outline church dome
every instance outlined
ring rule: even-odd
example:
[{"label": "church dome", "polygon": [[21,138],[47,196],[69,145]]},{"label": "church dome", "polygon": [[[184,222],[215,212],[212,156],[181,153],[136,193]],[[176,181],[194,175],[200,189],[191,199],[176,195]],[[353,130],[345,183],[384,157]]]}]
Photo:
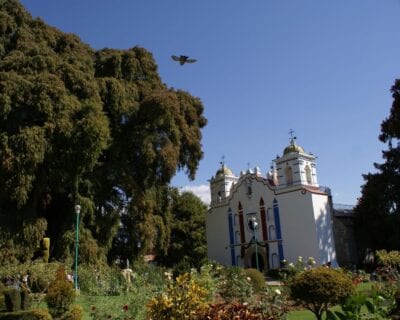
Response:
[{"label": "church dome", "polygon": [[285,155],[292,152],[299,153],[305,153],[304,149],[300,146],[295,143],[294,139],[292,139],[290,145],[285,148],[283,152],[284,156]]},{"label": "church dome", "polygon": [[217,176],[226,175],[233,175],[233,172],[227,167],[223,164],[221,168],[216,172],[216,178]]}]

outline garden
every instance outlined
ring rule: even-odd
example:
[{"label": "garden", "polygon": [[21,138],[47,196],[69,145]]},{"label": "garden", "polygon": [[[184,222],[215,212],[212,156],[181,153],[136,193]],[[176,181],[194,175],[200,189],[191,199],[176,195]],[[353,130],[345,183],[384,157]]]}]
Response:
[{"label": "garden", "polygon": [[67,266],[74,264],[53,262],[47,263],[39,260],[23,264],[2,266],[0,270],[1,284],[0,319],[63,319],[67,320],[133,319],[138,320],[145,319],[164,320],[203,319],[226,320],[230,319],[259,320],[276,320],[325,319],[329,320],[376,319],[400,319],[400,253],[396,251],[387,252],[383,250],[376,253],[378,264],[372,273],[331,268],[327,266],[316,267],[312,257],[305,262],[300,256],[298,261],[288,264],[274,274],[278,279],[272,282],[257,270],[223,266],[211,263],[205,264],[199,269],[193,269],[183,272],[177,268],[168,269],[137,261],[129,268],[112,267],[105,265],[81,265],[79,269],[79,290],[75,290],[71,272]]}]

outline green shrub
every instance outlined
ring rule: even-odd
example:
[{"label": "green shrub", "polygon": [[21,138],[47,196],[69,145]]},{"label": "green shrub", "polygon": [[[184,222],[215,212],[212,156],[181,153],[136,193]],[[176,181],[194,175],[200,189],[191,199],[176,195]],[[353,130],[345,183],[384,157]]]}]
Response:
[{"label": "green shrub", "polygon": [[0,313],[0,320],[51,320],[53,319],[49,313],[46,309],[31,309],[33,310],[25,311],[10,312],[4,313]]},{"label": "green shrub", "polygon": [[165,292],[151,299],[147,306],[149,318],[160,320],[180,320],[193,319],[193,315],[198,314],[202,314],[207,307],[207,290],[196,282],[194,278],[188,272],[177,277],[175,281],[171,281]]},{"label": "green shrub", "polygon": [[379,265],[386,267],[395,268],[400,269],[400,251],[391,251],[387,252],[386,250],[378,250],[377,252],[376,250],[376,255],[378,262]]},{"label": "green shrub", "polygon": [[373,290],[368,296],[362,293],[358,293],[349,297],[341,306],[341,311],[335,311],[327,310],[327,320],[340,320],[344,319],[348,320],[369,319],[387,319],[390,312],[394,306],[394,298],[386,299]]},{"label": "green shrub", "polygon": [[51,281],[54,280],[57,268],[60,266],[60,262],[45,263],[41,260],[37,260],[35,261],[22,264],[8,265],[4,265],[0,266],[0,279],[4,281],[5,279],[9,278],[14,279],[18,275],[24,275],[29,273],[28,284],[30,289],[32,293],[42,293],[46,291]]},{"label": "green shrub", "polygon": [[[391,313],[394,317],[398,317],[397,319],[400,319],[400,286],[394,296],[395,304],[395,306]],[[397,318],[393,318],[395,319]]]},{"label": "green shrub", "polygon": [[244,269],[243,272],[246,277],[246,278],[250,278],[250,282],[252,286],[254,292],[257,293],[264,291],[266,284],[264,276],[259,270],[251,268],[247,269]]},{"label": "green shrub", "polygon": [[212,301],[214,300],[215,295],[217,291],[218,280],[216,276],[216,271],[213,264],[206,264],[201,267],[199,272],[192,268],[191,275],[195,280],[195,282],[206,289],[208,293],[207,297],[207,301],[211,302]]},{"label": "green shrub", "polygon": [[55,280],[50,284],[45,300],[46,300],[50,313],[54,318],[60,317],[68,312],[70,307],[73,302],[75,297],[75,293],[73,288],[71,282],[67,279],[64,267],[61,265],[57,271]]},{"label": "green shrub", "polygon": [[4,291],[4,301],[6,306],[6,310],[10,312],[19,311],[21,308],[21,298],[20,291],[14,288],[9,288]]},{"label": "green shrub", "polygon": [[354,292],[354,288],[351,279],[346,275],[343,272],[329,268],[323,267],[304,271],[298,274],[290,281],[289,286],[291,291],[292,297],[302,304],[306,308],[313,312],[318,320],[322,320],[322,314],[328,310],[328,308],[338,303],[342,302]]},{"label": "green shrub", "polygon": [[29,312],[31,313],[33,317],[32,320],[52,320],[52,318],[50,314],[47,309],[33,309]]},{"label": "green shrub", "polygon": [[79,273],[79,284],[81,292],[93,296],[97,296],[101,295],[114,296],[121,294],[123,291],[123,280],[121,274],[121,270],[117,268],[111,268],[106,265],[97,266],[89,265],[81,265]]},{"label": "green shrub", "polygon": [[0,311],[6,310],[6,307],[4,299],[4,292],[7,288],[5,286],[1,281],[0,284]]},{"label": "green shrub", "polygon": [[66,314],[63,319],[64,320],[81,320],[83,317],[83,311],[82,307],[78,305],[74,305]]},{"label": "green shrub", "polygon": [[221,297],[228,301],[231,301],[237,299],[241,302],[245,302],[253,295],[253,291],[252,286],[250,282],[244,274],[243,269],[236,267],[229,267],[221,269],[220,280],[218,284],[218,291]]},{"label": "green shrub", "polygon": [[254,308],[258,310],[265,318],[265,319],[284,320],[286,319],[286,316],[290,309],[289,296],[288,291],[286,287],[275,288],[271,286],[266,286],[265,290],[259,294],[258,299],[254,303]]},{"label": "green shrub", "polygon": [[28,290],[24,288],[22,288],[20,292],[21,298],[21,309],[24,310],[28,310],[30,308],[31,304],[31,298]]},{"label": "green shrub", "polygon": [[173,271],[173,277],[175,278],[182,274],[191,272],[192,266],[189,261],[188,261],[185,259],[183,259],[174,266]]},{"label": "green shrub", "polygon": [[252,310],[247,304],[231,302],[229,303],[211,304],[207,310],[201,314],[199,314],[195,317],[186,319],[198,319],[221,320],[230,320],[234,319],[247,320],[275,320],[275,318],[265,318],[261,313],[256,310]]},{"label": "green shrub", "polygon": [[6,310],[5,300],[4,297],[4,293],[0,293],[0,312],[4,310]]}]

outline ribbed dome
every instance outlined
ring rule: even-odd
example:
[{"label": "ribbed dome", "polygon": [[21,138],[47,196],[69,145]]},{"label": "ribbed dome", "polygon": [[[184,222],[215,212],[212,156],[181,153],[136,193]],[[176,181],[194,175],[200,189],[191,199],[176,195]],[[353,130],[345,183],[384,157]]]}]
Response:
[{"label": "ribbed dome", "polygon": [[221,168],[216,172],[216,178],[217,176],[226,175],[233,175],[233,172],[227,167],[223,164]]},{"label": "ribbed dome", "polygon": [[294,139],[292,139],[290,145],[285,148],[283,152],[284,156],[285,155],[292,152],[299,153],[303,153],[305,152],[303,148],[295,143]]}]

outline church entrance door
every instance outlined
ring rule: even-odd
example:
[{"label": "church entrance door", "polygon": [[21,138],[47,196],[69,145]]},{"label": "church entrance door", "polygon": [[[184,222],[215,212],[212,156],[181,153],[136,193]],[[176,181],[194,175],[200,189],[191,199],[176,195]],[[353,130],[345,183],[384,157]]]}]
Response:
[{"label": "church entrance door", "polygon": [[258,255],[258,263],[259,271],[263,272],[265,268],[264,265],[264,260],[263,256],[259,253],[258,252],[256,257],[256,253],[253,253],[251,257],[251,268],[257,269],[257,258],[256,258]]}]

